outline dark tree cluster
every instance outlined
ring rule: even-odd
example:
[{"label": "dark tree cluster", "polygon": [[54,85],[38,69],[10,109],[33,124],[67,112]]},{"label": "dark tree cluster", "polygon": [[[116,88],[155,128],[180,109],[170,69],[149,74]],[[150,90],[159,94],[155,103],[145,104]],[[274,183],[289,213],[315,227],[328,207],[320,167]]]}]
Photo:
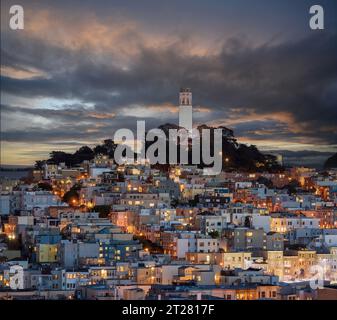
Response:
[{"label": "dark tree cluster", "polygon": [[53,151],[50,153],[50,157],[47,161],[42,160],[36,161],[35,166],[36,169],[42,170],[45,163],[52,164],[56,164],[65,163],[65,165],[70,167],[75,166],[80,164],[86,160],[88,161],[93,160],[96,155],[100,154],[107,155],[111,158],[113,158],[114,152],[117,146],[112,139],[105,139],[103,144],[95,146],[92,150],[89,146],[83,146],[73,153],[68,153],[61,151]]},{"label": "dark tree cluster", "polygon": [[[266,171],[271,172],[281,172],[285,169],[277,163],[275,156],[261,153],[256,146],[252,145],[238,144],[234,136],[233,131],[222,126],[218,128],[202,125],[197,128],[202,136],[203,129],[209,129],[211,133],[211,153],[214,152],[214,129],[221,129],[223,133],[222,138],[222,151],[223,169],[227,171],[238,170],[260,172]],[[113,159],[117,145],[112,139],[107,139],[101,144],[96,146],[92,149],[87,146],[83,146],[74,153],[68,153],[61,151],[55,151],[51,152],[50,157],[46,163],[57,164],[64,163],[68,166],[75,166],[80,164],[86,160],[92,160],[96,155],[101,154],[106,155]],[[167,163],[169,163],[169,152],[168,133],[170,129],[179,129],[178,126],[171,124],[165,124],[157,127],[165,132],[167,139],[166,147]],[[170,165],[167,164],[152,165],[164,172],[169,172]],[[189,164],[192,164],[192,146],[190,143],[188,154]],[[35,167],[38,169],[42,169],[44,161],[37,161]],[[201,161],[200,168],[208,166],[202,160],[201,152],[202,148],[202,141],[201,143],[200,157]],[[156,140],[152,142],[146,141],[145,148],[148,149]],[[177,160],[180,161],[180,148],[178,148]],[[126,155],[125,149],[123,154]]]},{"label": "dark tree cluster", "polygon": [[324,168],[327,169],[333,168],[337,168],[337,153],[332,156],[328,158],[324,164]]}]

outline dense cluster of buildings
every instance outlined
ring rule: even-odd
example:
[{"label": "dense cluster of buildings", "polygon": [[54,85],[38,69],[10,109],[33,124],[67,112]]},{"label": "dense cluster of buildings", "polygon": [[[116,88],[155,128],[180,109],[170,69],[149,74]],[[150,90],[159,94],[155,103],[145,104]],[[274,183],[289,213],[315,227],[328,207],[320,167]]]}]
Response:
[{"label": "dense cluster of buildings", "polygon": [[[62,162],[55,164],[46,161],[43,166],[32,171],[29,179],[19,180],[2,178],[0,182],[0,299],[110,299],[114,300],[171,299],[214,299],[237,300],[270,299],[285,300],[314,299],[337,299],[337,169],[321,172],[308,168],[290,168],[278,173],[226,170],[216,175],[205,175],[197,165],[171,165],[164,168],[145,162],[118,165],[109,154],[99,153],[91,160],[85,160],[79,165],[72,167]],[[192,125],[192,93],[186,89],[180,92],[180,125],[190,129]],[[224,157],[226,163],[231,161]]]},{"label": "dense cluster of buildings", "polygon": [[[337,170],[322,173],[306,168],[292,168],[280,174],[262,173],[224,172],[216,176],[204,176],[196,166],[172,166],[166,173],[147,164],[117,165],[107,156],[100,155],[91,161],[84,161],[81,167],[68,168],[64,164],[54,165],[46,164],[42,170],[34,170],[30,183],[11,179],[1,179],[0,212],[1,225],[0,242],[0,299],[224,299],[228,300],[275,299],[287,300],[310,299],[337,299],[337,222]],[[299,182],[294,191],[286,188],[293,180]],[[65,194],[74,196],[63,203]]]}]

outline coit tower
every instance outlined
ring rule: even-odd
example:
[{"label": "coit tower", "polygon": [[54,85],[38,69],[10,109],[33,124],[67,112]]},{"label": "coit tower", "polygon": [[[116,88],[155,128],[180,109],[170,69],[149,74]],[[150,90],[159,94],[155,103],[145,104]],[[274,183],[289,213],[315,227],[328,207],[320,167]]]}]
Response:
[{"label": "coit tower", "polygon": [[192,114],[192,93],[190,88],[182,88],[180,89],[179,98],[179,126],[184,128],[190,132],[191,134],[192,130],[193,121]]}]

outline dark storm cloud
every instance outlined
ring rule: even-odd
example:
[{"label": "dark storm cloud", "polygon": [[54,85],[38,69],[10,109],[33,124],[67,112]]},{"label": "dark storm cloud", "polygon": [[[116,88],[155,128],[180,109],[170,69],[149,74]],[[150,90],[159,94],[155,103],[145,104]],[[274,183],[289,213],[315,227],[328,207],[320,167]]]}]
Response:
[{"label": "dark storm cloud", "polygon": [[[147,130],[166,122],[178,123],[178,115],[172,106],[176,106],[179,87],[184,86],[192,87],[194,106],[204,110],[195,113],[193,122],[221,124],[233,128],[237,137],[266,146],[274,144],[276,148],[284,148],[287,142],[296,144],[312,144],[314,149],[331,150],[337,144],[337,67],[336,2],[325,0],[282,1],[262,0],[249,4],[242,0],[211,1],[193,0],[174,0],[164,3],[153,0],[133,1],[122,0],[100,1],[56,1],[48,0],[25,3],[25,30],[16,33],[8,29],[8,5],[15,2],[4,0],[1,5],[1,54],[2,75],[1,79],[2,101],[1,111],[3,132],[1,138],[12,149],[16,148],[16,142],[29,148],[21,152],[21,161],[26,161],[30,155],[35,159],[46,151],[32,150],[39,144],[68,147],[90,143],[94,144],[106,138],[111,138],[115,130],[123,127],[135,130],[136,120],[146,119]],[[322,4],[325,9],[325,31],[311,31],[308,26],[308,10],[311,4]],[[302,158],[312,162],[326,155],[286,154],[290,162]],[[11,150],[13,162],[20,150]]]},{"label": "dark storm cloud", "polygon": [[18,35],[4,32],[1,38],[1,65],[21,69],[34,68],[39,70],[59,72],[65,69],[69,69],[74,62],[75,64],[78,54],[74,55],[72,51],[46,42],[40,39],[31,38],[26,34],[22,34]]},{"label": "dark storm cloud", "polygon": [[[6,55],[8,48],[4,48],[4,65],[40,68],[49,74],[45,77],[38,77],[27,79],[18,79],[2,76],[1,83],[3,92],[31,98],[41,97],[68,98],[78,99],[84,103],[93,103],[99,112],[118,112],[119,108],[135,105],[161,105],[167,103],[176,104],[178,86],[188,86],[193,88],[195,104],[209,108],[218,114],[222,111],[225,118],[230,109],[244,108],[245,112],[253,112],[259,115],[271,114],[277,112],[286,112],[292,115],[295,125],[298,124],[297,132],[291,132],[281,124],[283,130],[291,137],[297,135],[333,144],[337,142],[337,34],[319,33],[298,41],[265,45],[254,47],[236,38],[226,41],[220,53],[198,56],[179,50],[182,46],[180,42],[161,48],[150,48],[140,47],[139,52],[127,68],[116,67],[113,60],[96,59],[86,49],[75,51],[50,47],[46,50],[46,44],[41,41],[35,41],[34,50],[27,50],[24,55]],[[25,48],[29,40],[17,39],[10,42],[10,52],[19,52],[14,48]],[[44,58],[34,53],[46,51],[54,59],[47,59],[43,64]],[[59,116],[60,112],[48,111],[51,116]],[[252,133],[259,128],[251,127],[248,131]],[[33,111],[42,114],[43,110]]]},{"label": "dark storm cloud", "polygon": [[[14,142],[18,141],[28,143],[42,143],[77,146],[87,143],[98,143],[107,138],[112,138],[116,130],[123,128],[128,128],[133,131],[136,139],[137,120],[140,118],[129,116],[119,116],[113,120],[98,118],[97,115],[90,117],[84,112],[82,107],[76,108],[57,110],[31,109],[15,107],[10,107],[1,105],[4,113],[21,113],[25,115],[31,115],[48,118],[49,111],[55,118],[56,126],[48,127],[31,126],[27,129],[10,129],[3,132],[1,137],[3,141]],[[158,126],[158,119],[150,117],[146,119],[146,131]]]},{"label": "dark storm cloud", "polygon": [[275,120],[267,120],[261,121],[257,120],[255,121],[248,121],[240,123],[233,125],[233,128],[238,136],[250,137],[251,139],[258,140],[262,140],[266,138],[266,136],[271,136],[277,140],[287,138],[289,135],[287,124],[279,122]]}]

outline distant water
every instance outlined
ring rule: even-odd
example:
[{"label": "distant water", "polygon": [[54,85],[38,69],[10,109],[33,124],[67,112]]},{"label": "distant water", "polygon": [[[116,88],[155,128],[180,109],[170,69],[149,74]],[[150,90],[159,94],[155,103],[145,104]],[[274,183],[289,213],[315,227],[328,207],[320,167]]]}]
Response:
[{"label": "distant water", "polygon": [[11,179],[15,180],[23,178],[26,178],[29,172],[28,170],[7,170],[9,171],[5,170],[4,171],[0,171],[0,178],[4,178]]}]

